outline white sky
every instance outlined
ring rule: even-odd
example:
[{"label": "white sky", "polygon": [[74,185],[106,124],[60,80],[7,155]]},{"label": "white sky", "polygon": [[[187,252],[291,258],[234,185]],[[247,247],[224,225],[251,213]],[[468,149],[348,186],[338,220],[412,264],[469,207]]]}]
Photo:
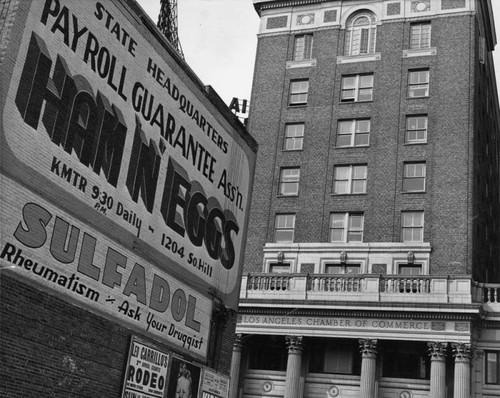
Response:
[{"label": "white sky", "polygon": [[[249,100],[253,75],[259,18],[253,7],[252,0],[177,0],[178,8],[178,32],[182,49],[187,62],[204,84],[212,86],[227,104],[235,97]],[[498,89],[500,89],[500,0],[491,0],[493,6],[495,18],[498,44],[494,53]],[[157,22],[160,8],[160,0],[137,0],[155,23]]]}]

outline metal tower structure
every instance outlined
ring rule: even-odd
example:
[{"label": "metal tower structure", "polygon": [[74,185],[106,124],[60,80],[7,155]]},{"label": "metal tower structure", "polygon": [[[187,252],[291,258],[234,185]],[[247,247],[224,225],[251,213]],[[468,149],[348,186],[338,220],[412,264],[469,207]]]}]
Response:
[{"label": "metal tower structure", "polygon": [[177,0],[161,0],[161,6],[157,25],[158,27],[170,42],[177,50],[180,55],[184,58],[184,56],[179,39],[178,35],[177,22]]}]

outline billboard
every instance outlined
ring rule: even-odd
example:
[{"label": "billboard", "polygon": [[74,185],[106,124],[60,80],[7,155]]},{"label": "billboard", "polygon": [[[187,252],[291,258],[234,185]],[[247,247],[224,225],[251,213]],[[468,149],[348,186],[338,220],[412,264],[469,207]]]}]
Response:
[{"label": "billboard", "polygon": [[[18,2],[13,23],[6,28],[1,45],[0,125],[2,203],[0,264],[92,309],[114,315],[143,330],[149,325],[139,325],[135,317],[140,309],[145,316],[158,305],[164,326],[187,327],[182,333],[207,341],[212,294],[216,294],[230,308],[236,309],[255,159],[250,139],[237,129],[209,97],[201,84],[184,63],[174,56],[165,44],[155,38],[133,1],[99,1],[43,0]],[[57,274],[80,279],[74,290],[39,277],[14,260],[22,257],[49,267]],[[79,285],[97,292],[98,300],[82,300]],[[200,344],[201,349],[189,348],[189,353],[206,357],[206,344]],[[116,312],[116,302],[130,303],[131,309]],[[192,311],[193,323],[186,326],[186,313]],[[179,340],[174,344],[186,351],[185,341]]]}]

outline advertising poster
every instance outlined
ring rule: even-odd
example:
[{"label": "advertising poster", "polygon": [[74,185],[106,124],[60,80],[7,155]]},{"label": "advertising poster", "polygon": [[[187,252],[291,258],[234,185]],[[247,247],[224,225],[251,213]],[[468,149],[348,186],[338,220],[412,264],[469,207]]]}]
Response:
[{"label": "advertising poster", "polygon": [[201,390],[201,395],[200,393],[199,398],[227,398],[229,391],[229,378],[226,376],[217,373],[207,368],[204,368],[203,373],[200,390]]},{"label": "advertising poster", "polygon": [[157,349],[144,343],[140,342],[133,338],[130,347],[128,363],[127,365],[122,398],[163,398],[167,380],[167,375],[170,357],[170,354]]},{"label": "advertising poster", "polygon": [[[229,308],[236,309],[255,156],[241,130],[235,128],[208,97],[207,91],[185,64],[154,35],[162,36],[133,12],[134,2],[51,0],[24,0],[17,8],[2,66],[0,93],[0,118],[1,178],[9,177],[104,236],[110,237],[123,248],[133,251],[152,264],[208,296],[214,290]],[[2,220],[2,236],[10,236],[12,227]]]},{"label": "advertising poster", "polygon": [[198,396],[201,373],[201,367],[176,357],[171,357],[171,368],[168,382],[168,386],[166,398],[197,398]]}]

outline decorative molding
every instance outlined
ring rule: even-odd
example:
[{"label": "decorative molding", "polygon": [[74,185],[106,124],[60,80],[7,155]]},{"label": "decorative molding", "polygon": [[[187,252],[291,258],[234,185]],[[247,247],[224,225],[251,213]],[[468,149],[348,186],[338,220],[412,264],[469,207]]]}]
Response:
[{"label": "decorative molding", "polygon": [[452,348],[452,352],[456,362],[469,362],[472,356],[472,348],[470,344],[458,343],[453,343],[451,344]]},{"label": "decorative molding", "polygon": [[233,345],[233,350],[236,351],[241,351],[243,346],[243,343],[242,334],[239,333],[235,335],[235,339]]},{"label": "decorative molding", "polygon": [[377,354],[377,346],[378,340],[374,339],[359,339],[359,345],[360,351],[363,357],[375,358]]},{"label": "decorative molding", "polygon": [[339,396],[340,392],[339,388],[338,387],[334,385],[329,388],[327,392],[328,396],[334,398]]},{"label": "decorative molding", "polygon": [[287,336],[286,337],[286,346],[288,350],[289,354],[299,354],[302,352],[303,348],[303,337],[301,336],[295,336],[289,335]]},{"label": "decorative molding", "polygon": [[470,323],[468,322],[455,322],[455,331],[462,332],[466,332],[470,331]]},{"label": "decorative molding", "polygon": [[409,49],[403,50],[403,58],[408,58],[422,56],[433,56],[437,55],[437,48],[433,47],[432,48],[418,49]]},{"label": "decorative molding", "polygon": [[267,393],[268,393],[273,390],[274,386],[272,382],[270,381],[264,381],[262,385],[262,390]]},{"label": "decorative molding", "polygon": [[431,360],[440,361],[444,361],[447,355],[447,351],[448,343],[438,342],[428,342],[428,351],[429,355],[431,358]]},{"label": "decorative molding", "polygon": [[310,60],[296,61],[287,61],[286,66],[287,69],[299,68],[304,67],[312,67],[316,66],[316,59],[308,59]]},{"label": "decorative molding", "polygon": [[297,20],[296,24],[299,25],[307,25],[314,24],[315,14],[313,13],[309,13],[307,14],[303,14],[297,15]]},{"label": "decorative molding", "polygon": [[338,56],[337,59],[337,64],[341,64],[354,63],[360,62],[377,61],[381,59],[381,53],[375,53],[371,54],[366,54],[351,56]]}]

